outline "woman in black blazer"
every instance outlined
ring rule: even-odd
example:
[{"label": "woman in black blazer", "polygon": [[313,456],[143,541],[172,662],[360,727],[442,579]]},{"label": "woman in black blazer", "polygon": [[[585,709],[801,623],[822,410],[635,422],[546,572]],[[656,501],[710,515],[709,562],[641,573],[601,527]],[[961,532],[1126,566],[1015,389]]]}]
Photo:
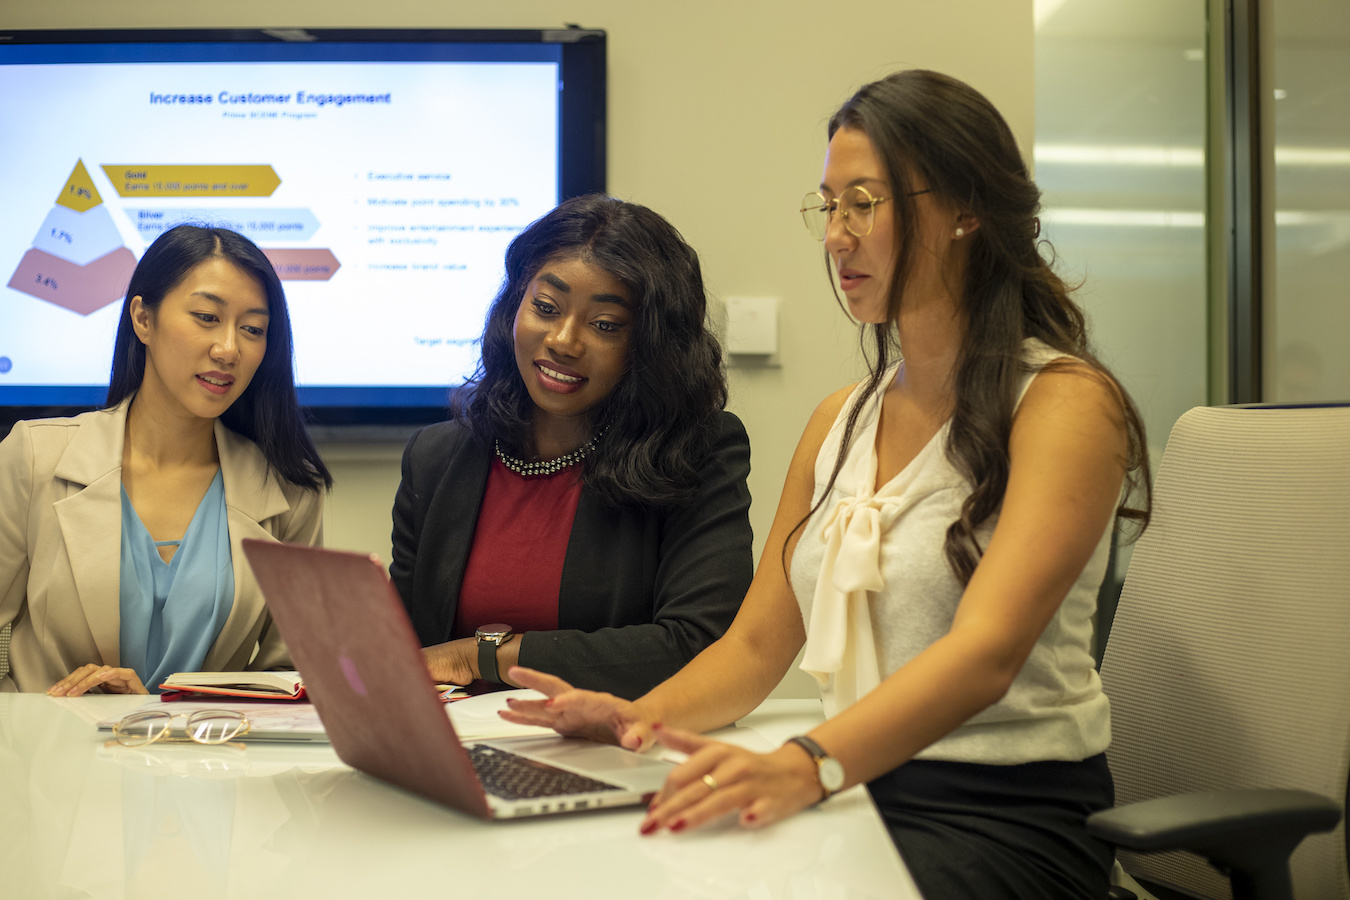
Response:
[{"label": "woman in black blazer", "polygon": [[724,632],[739,608],[752,576],[748,439],[739,419],[723,410],[727,396],[720,346],[707,328],[705,295],[697,256],[668,222],[644,207],[597,195],[569,200],[522,232],[507,250],[505,283],[488,312],[480,367],[452,405],[452,419],[415,433],[403,456],[403,478],[394,506],[392,579],[403,597],[437,681],[506,683],[501,674],[518,662],[590,688],[634,698],[666,678]]}]

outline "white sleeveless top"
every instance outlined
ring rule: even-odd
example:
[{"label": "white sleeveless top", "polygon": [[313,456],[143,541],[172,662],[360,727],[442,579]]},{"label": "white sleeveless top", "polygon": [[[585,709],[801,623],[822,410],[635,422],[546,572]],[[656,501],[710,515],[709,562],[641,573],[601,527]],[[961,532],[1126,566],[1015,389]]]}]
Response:
[{"label": "white sleeveless top", "polygon": [[[829,496],[807,523],[791,560],[791,583],[808,630],[802,667],[818,680],[827,717],[849,706],[949,631],[964,589],[946,562],[944,545],[947,528],[957,520],[970,487],[945,454],[949,420],[909,464],[877,491],[875,438],[883,390],[870,399],[858,418],[849,452]],[[1077,761],[1104,751],[1110,742],[1109,702],[1103,693],[1091,651],[1097,593],[1107,566],[1111,530],[1108,524],[1089,561],[1036,644],[1005,697],[917,754],[915,758],[994,764],[1014,764],[1046,760]],[[814,502],[820,499],[836,458],[846,416],[859,397],[855,389],[827,435],[816,462]],[[1064,355],[1035,340],[1026,341],[1023,357],[1033,368],[1019,388],[1017,404],[1042,366]],[[975,532],[980,546],[987,547],[997,521],[997,513]],[[883,384],[896,377],[892,369]]]}]

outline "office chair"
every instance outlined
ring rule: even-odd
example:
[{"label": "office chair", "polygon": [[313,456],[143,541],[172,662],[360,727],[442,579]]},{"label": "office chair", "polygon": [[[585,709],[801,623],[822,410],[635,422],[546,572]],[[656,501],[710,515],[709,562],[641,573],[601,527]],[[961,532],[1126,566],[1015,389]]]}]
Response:
[{"label": "office chair", "polygon": [[1108,755],[1116,782],[1118,807],[1088,817],[1089,832],[1116,845],[1124,870],[1161,896],[1227,898],[1242,900],[1350,898],[1346,834],[1341,818],[1350,770],[1350,406],[1318,408],[1196,408],[1176,422],[1157,472],[1152,522],[1135,547],[1102,664],[1101,677],[1112,707],[1113,739]]}]

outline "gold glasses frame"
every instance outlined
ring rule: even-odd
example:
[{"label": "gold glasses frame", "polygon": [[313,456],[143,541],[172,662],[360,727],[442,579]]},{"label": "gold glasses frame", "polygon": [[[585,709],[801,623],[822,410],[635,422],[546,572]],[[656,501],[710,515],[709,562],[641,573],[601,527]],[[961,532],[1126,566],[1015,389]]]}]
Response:
[{"label": "gold glasses frame", "polygon": [[[837,211],[841,221],[848,233],[860,238],[870,235],[874,227],[876,206],[891,199],[886,197],[876,197],[860,185],[854,185],[845,189],[838,198],[829,199],[819,192],[810,192],[803,197],[800,212],[807,229],[814,239],[824,242],[828,234],[829,224]],[[840,211],[841,201],[852,192],[860,193],[863,199],[857,203],[841,204],[845,207]],[[859,215],[866,224],[862,229],[855,228],[850,216],[855,214]],[[931,188],[910,192],[905,196],[910,197],[931,192]]]},{"label": "gold glasses frame", "polygon": [[[241,711],[221,709],[201,709],[196,711],[174,713],[167,710],[140,710],[124,717],[112,726],[113,740],[107,742],[106,747],[114,744],[130,747],[141,747],[160,742],[189,742],[203,745],[243,747],[233,740],[248,733],[252,725]],[[175,720],[185,718],[185,735],[181,736],[170,733]],[[214,729],[213,724],[223,726]]]}]

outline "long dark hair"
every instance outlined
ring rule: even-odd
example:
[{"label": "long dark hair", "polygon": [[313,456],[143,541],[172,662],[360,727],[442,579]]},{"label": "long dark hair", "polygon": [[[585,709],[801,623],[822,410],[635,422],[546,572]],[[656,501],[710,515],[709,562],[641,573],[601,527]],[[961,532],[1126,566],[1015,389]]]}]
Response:
[{"label": "long dark hair", "polygon": [[[969,582],[982,553],[974,532],[1001,507],[1009,472],[1009,442],[1019,383],[1029,370],[1023,360],[1023,341],[1031,337],[1086,363],[1117,395],[1127,432],[1127,488],[1117,514],[1143,530],[1151,512],[1151,485],[1143,422],[1127,391],[1091,351],[1084,316],[1040,249],[1049,242],[1039,240],[1040,191],[1030,178],[1010,129],[993,105],[973,88],[951,77],[927,70],[908,70],[861,87],[829,120],[828,135],[844,127],[865,133],[884,163],[896,206],[896,264],[889,290],[887,323],[866,326],[862,338],[870,369],[859,398],[847,415],[839,454],[821,502],[838,476],[862,408],[879,389],[896,352],[895,325],[915,253],[917,212],[910,192],[925,188],[972,216],[980,225],[972,234],[960,311],[966,324],[955,372],[955,399],[946,447],[947,456],[972,487],[958,518],[947,530],[944,551],[950,568],[964,585]],[[1139,507],[1129,505],[1132,499],[1143,497]]]},{"label": "long dark hair", "polygon": [[705,458],[719,411],[725,407],[727,392],[720,345],[706,325],[706,297],[697,255],[666,220],[648,208],[601,195],[589,195],[568,200],[526,228],[511,242],[505,257],[505,281],[487,313],[480,366],[452,404],[452,414],[487,444],[495,440],[519,455],[529,445],[534,408],[515,362],[513,323],[529,283],[549,259],[575,257],[602,269],[629,289],[636,304],[628,368],[618,385],[590,414],[591,430],[606,429],[594,450],[587,456],[582,473],[585,485],[608,505],[666,506],[687,499],[697,488],[698,467]]},{"label": "long dark hair", "polygon": [[166,295],[180,284],[196,266],[212,258],[225,259],[250,275],[265,289],[269,315],[265,354],[250,384],[219,418],[227,427],[254,442],[275,471],[289,482],[308,489],[331,488],[332,478],[309,437],[296,396],[291,326],[282,285],[269,260],[255,244],[238,233],[220,228],[180,225],[162,233],[145,252],[132,274],[119,322],[112,363],[107,405],[114,406],[139,389],[145,373],[146,349],[136,334],[131,319],[131,300],[139,295],[145,308],[155,314]]}]

